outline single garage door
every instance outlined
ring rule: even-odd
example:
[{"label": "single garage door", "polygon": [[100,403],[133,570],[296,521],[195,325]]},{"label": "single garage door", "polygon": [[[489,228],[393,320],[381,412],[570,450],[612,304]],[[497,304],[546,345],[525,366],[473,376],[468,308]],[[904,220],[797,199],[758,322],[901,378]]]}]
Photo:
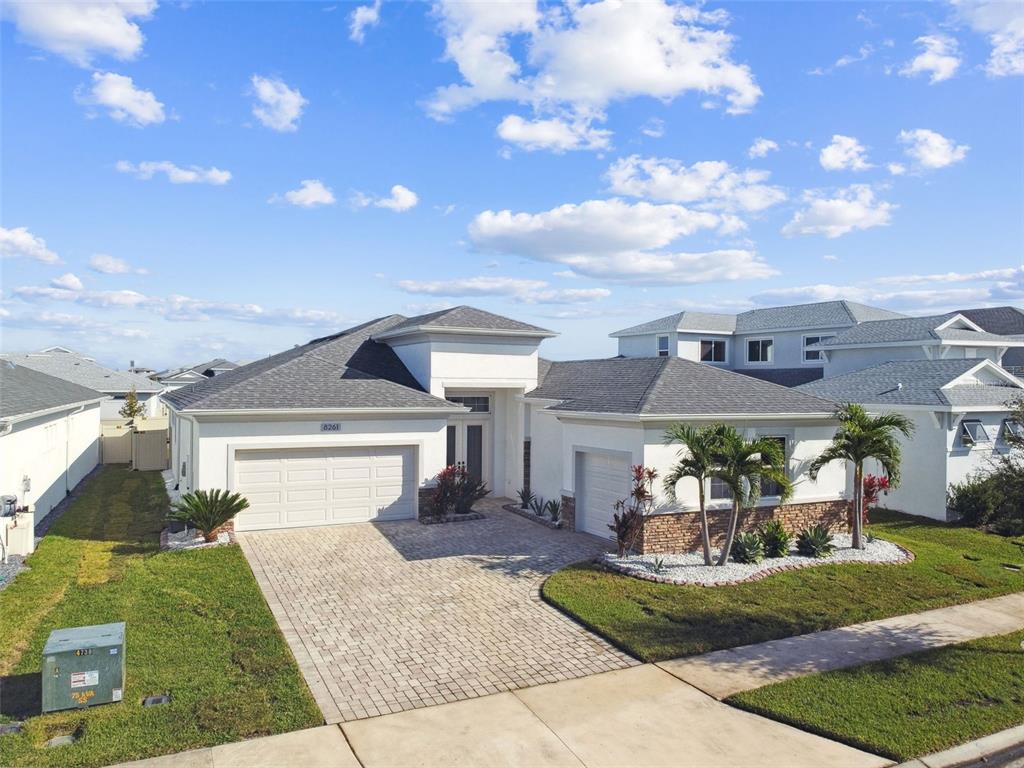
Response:
[{"label": "single garage door", "polygon": [[580,453],[580,468],[577,486],[577,496],[576,525],[577,529],[605,538],[614,536],[608,525],[612,521],[616,501],[628,498],[630,487],[630,476],[629,459],[624,455],[593,452]]},{"label": "single garage door", "polygon": [[254,450],[235,452],[235,489],[249,500],[250,507],[236,518],[235,527],[240,531],[411,518],[415,516],[416,483],[414,477],[414,449],[410,447],[362,447],[354,448]]}]

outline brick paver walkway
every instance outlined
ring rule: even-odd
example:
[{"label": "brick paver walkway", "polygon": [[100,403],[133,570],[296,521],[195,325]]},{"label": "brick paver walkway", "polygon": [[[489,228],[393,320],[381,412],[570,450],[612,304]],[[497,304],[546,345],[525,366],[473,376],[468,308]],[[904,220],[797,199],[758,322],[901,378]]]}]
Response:
[{"label": "brick paver walkway", "polygon": [[595,537],[546,528],[501,510],[498,501],[484,501],[487,519],[431,526],[409,521],[240,534],[238,538],[327,722],[341,722],[449,702],[627,667],[639,663],[563,616],[539,598],[539,587],[545,577],[562,566],[597,554],[605,545]]}]

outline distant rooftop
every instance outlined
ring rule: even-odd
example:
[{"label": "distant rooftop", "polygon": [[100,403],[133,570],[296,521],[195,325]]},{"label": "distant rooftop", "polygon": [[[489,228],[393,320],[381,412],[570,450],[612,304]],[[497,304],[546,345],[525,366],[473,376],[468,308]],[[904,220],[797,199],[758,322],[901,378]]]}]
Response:
[{"label": "distant rooftop", "polygon": [[60,407],[95,401],[106,397],[102,393],[15,363],[9,360],[0,360],[0,418],[10,418]]},{"label": "distant rooftop", "polygon": [[378,338],[386,338],[421,331],[439,331],[456,332],[460,331],[481,332],[507,332],[512,334],[545,337],[557,335],[552,332],[542,328],[509,318],[472,307],[464,305],[403,319],[398,324],[384,332],[377,334]]},{"label": "distant rooftop", "polygon": [[100,392],[114,394],[124,394],[134,388],[138,393],[154,393],[162,391],[163,387],[145,376],[111,369],[101,365],[91,358],[62,347],[52,347],[40,352],[17,354],[5,354],[0,357],[32,369]]},{"label": "distant rooftop", "polygon": [[1022,341],[970,328],[941,327],[956,317],[958,313],[947,313],[939,315],[862,322],[814,345],[819,348],[829,348],[847,346],[863,346],[921,341],[921,342],[1004,343],[1008,346],[1020,346]]},{"label": "distant rooftop", "polygon": [[612,333],[612,337],[640,335],[678,331],[689,332],[701,331],[728,334],[804,328],[843,328],[866,321],[906,317],[899,313],[846,300],[821,302],[755,309],[736,314],[684,311]]}]

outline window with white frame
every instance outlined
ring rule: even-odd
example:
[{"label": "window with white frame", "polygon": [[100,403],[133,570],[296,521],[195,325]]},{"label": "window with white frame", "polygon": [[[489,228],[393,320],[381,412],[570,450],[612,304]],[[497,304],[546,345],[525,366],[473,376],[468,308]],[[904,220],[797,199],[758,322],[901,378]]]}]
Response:
[{"label": "window with white frame", "polygon": [[[766,479],[762,479],[760,485],[760,492],[762,497],[781,497],[782,487],[777,483]],[[784,459],[784,468],[788,466],[787,451],[787,438],[784,436],[762,436],[767,440],[777,442],[781,448]]]},{"label": "window with white frame", "polygon": [[1002,425],[1002,438],[1004,442],[1020,442],[1024,441],[1024,424],[1013,418],[1008,418],[1003,420]]},{"label": "window with white frame", "polygon": [[748,363],[769,364],[773,362],[773,338],[759,338],[747,340],[747,349],[746,360]]},{"label": "window with white frame", "polygon": [[448,395],[446,399],[450,402],[468,407],[472,413],[490,413],[490,398],[486,396],[476,396]]},{"label": "window with white frame", "polygon": [[834,334],[826,335],[805,335],[803,338],[803,362],[818,362],[823,360],[823,354],[821,350],[807,348],[822,341],[833,338]]},{"label": "window with white frame", "polygon": [[962,447],[970,447],[978,444],[991,442],[989,436],[982,422],[976,419],[966,419],[961,422],[959,430],[959,440]]},{"label": "window with white frame", "polygon": [[731,488],[721,479],[717,477],[711,477],[709,485],[709,499],[712,501],[719,501],[730,500],[733,498]]},{"label": "window with white frame", "polygon": [[715,339],[701,339],[699,343],[700,345],[700,358],[701,362],[722,363],[726,362],[726,344],[725,340]]},{"label": "window with white frame", "polygon": [[669,335],[657,335],[657,355],[660,357],[665,357],[669,356]]}]

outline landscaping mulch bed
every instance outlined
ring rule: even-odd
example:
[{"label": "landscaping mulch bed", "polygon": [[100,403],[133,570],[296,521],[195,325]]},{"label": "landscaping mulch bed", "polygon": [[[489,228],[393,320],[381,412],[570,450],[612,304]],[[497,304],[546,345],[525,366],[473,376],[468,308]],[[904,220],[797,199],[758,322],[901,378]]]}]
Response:
[{"label": "landscaping mulch bed", "polygon": [[161,550],[179,551],[195,549],[202,549],[229,545],[237,543],[234,532],[228,531],[219,533],[216,540],[208,543],[201,534],[194,529],[188,529],[178,532],[171,532],[169,528],[164,528],[161,533],[160,540],[160,546]]},{"label": "landscaping mulch bed", "polygon": [[527,519],[551,529],[562,529],[562,520],[552,521],[546,516],[539,516],[528,510],[514,504],[504,504],[502,509]]}]

